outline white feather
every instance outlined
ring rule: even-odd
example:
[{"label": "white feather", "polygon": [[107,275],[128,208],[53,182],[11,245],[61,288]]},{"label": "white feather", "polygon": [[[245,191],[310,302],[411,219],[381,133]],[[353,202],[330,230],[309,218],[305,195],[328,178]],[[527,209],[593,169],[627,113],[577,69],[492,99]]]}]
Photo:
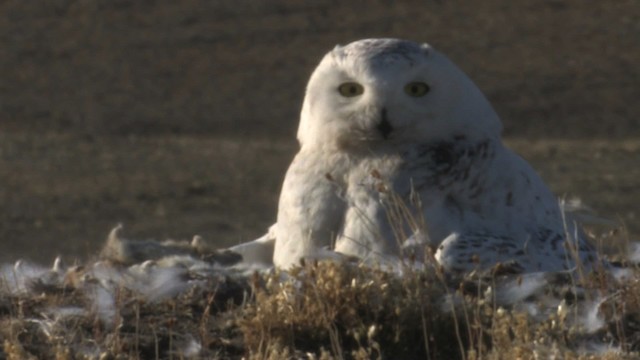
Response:
[{"label": "white feather", "polygon": [[[597,257],[578,231],[573,219],[566,219],[555,197],[529,164],[501,143],[501,120],[478,87],[449,59],[428,45],[393,39],[366,39],[337,47],[325,55],[310,77],[303,103],[297,135],[300,147],[285,176],[279,200],[277,222],[270,233],[259,239],[233,248],[244,255],[246,261],[287,268],[299,264],[301,259],[327,255],[325,249],[371,262],[385,262],[411,252],[415,255],[423,244],[437,248],[435,258],[447,271],[460,272],[488,269],[500,263],[522,272],[558,271],[590,266]],[[577,251],[566,251],[565,242],[570,237]],[[416,247],[416,233],[421,239]]]}]

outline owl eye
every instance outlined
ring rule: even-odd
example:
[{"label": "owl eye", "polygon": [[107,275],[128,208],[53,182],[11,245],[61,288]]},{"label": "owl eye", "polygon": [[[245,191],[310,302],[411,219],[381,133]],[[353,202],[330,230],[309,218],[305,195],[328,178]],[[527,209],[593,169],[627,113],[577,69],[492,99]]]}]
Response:
[{"label": "owl eye", "polygon": [[364,90],[363,86],[355,82],[348,82],[341,84],[338,88],[339,93],[343,96],[346,97],[354,97],[363,94]]},{"label": "owl eye", "polygon": [[425,95],[429,92],[430,88],[426,83],[420,82],[409,82],[404,88],[405,93],[413,97],[421,97]]}]

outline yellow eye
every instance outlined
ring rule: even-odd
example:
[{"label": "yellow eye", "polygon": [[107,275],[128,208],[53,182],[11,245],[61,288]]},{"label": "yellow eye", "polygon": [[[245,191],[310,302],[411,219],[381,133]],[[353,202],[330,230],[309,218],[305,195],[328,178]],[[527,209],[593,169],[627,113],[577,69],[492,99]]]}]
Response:
[{"label": "yellow eye", "polygon": [[405,93],[413,97],[421,97],[425,95],[429,92],[430,88],[426,83],[420,82],[412,82],[407,84],[404,88]]},{"label": "yellow eye", "polygon": [[355,82],[348,82],[341,84],[338,88],[339,93],[343,96],[346,97],[354,97],[360,95],[364,93],[364,89],[363,86]]}]

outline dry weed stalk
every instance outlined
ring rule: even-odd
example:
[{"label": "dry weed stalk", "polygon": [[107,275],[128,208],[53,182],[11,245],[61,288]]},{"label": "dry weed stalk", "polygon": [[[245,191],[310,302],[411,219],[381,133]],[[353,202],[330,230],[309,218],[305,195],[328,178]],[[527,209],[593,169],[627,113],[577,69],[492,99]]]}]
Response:
[{"label": "dry weed stalk", "polygon": [[[117,286],[111,294],[114,301],[110,322],[94,307],[96,283],[84,288],[67,285],[35,291],[25,288],[12,293],[8,282],[17,278],[4,279],[0,293],[0,337],[3,341],[2,356],[9,359],[28,359],[43,358],[72,359],[90,354],[106,358],[143,358],[164,359],[186,357],[185,343],[195,341],[198,356],[213,358],[281,359],[286,358],[330,359],[371,359],[392,358],[415,359],[539,359],[543,358],[590,359],[633,358],[640,347],[640,270],[627,263],[628,278],[618,281],[608,274],[578,269],[579,275],[559,274],[559,284],[545,278],[540,290],[531,295],[536,299],[526,298],[504,305],[497,294],[501,287],[521,284],[523,275],[503,274],[497,269],[455,277],[442,271],[428,246],[423,254],[412,254],[392,269],[349,262],[307,262],[290,271],[227,277],[215,272],[201,285],[171,298],[149,301],[132,290]],[[424,221],[414,215],[421,206],[420,199],[411,194],[405,198],[387,193],[390,218],[400,247],[410,234],[426,233]],[[72,307],[84,315],[55,317],[49,313]],[[537,313],[521,307],[522,303],[538,308]],[[588,321],[596,321],[599,325],[590,330]],[[596,318],[585,320],[586,309]],[[424,266],[415,266],[418,255]]]},{"label": "dry weed stalk", "polygon": [[453,326],[451,317],[437,310],[443,290],[428,274],[415,272],[409,276],[400,277],[380,269],[358,265],[329,262],[314,262],[302,266],[290,272],[288,280],[280,281],[282,274],[276,273],[268,277],[264,288],[256,289],[255,303],[249,304],[240,323],[247,347],[259,358],[270,358],[272,349],[288,348],[292,352],[311,352],[320,356],[320,344],[330,345],[332,357],[341,358],[383,357],[387,355],[426,358],[428,349],[430,355],[451,352],[451,345],[456,349],[455,339],[447,339],[454,343],[444,345],[441,334],[449,334]]}]

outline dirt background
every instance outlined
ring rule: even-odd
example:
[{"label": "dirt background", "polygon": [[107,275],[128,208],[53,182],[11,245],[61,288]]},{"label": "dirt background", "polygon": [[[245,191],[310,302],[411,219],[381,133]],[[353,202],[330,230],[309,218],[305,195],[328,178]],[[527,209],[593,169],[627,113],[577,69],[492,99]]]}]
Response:
[{"label": "dirt background", "polygon": [[305,82],[322,55],[336,44],[367,37],[399,37],[432,43],[465,70],[486,94],[504,120],[507,142],[531,161],[556,192],[580,197],[601,215],[624,222],[634,238],[640,231],[637,218],[640,178],[640,45],[640,6],[636,0],[588,2],[580,0],[514,1],[328,1],[186,0],[182,2],[138,0],[54,0],[42,2],[0,0],[0,222],[1,260],[25,257],[46,262],[59,253],[71,258],[93,255],[111,226],[123,221],[130,236],[144,238],[188,238],[197,233],[224,245],[257,237],[274,219],[278,193],[284,170],[296,150],[294,135]]}]

